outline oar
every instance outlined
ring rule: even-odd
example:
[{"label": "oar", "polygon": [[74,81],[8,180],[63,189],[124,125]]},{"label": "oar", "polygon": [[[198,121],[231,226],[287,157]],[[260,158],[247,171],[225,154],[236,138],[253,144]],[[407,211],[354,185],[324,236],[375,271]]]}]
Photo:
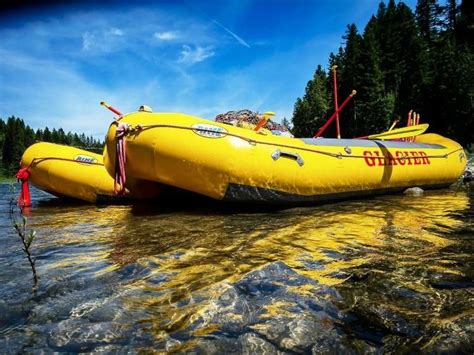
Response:
[{"label": "oar", "polygon": [[381,133],[357,138],[362,139],[381,140],[388,139],[398,139],[412,137],[420,135],[425,132],[429,128],[429,124],[425,123],[425,124],[416,125],[395,129]]},{"label": "oar", "polygon": [[330,117],[322,127],[318,130],[314,136],[314,138],[317,138],[321,136],[321,135],[327,128],[336,117],[348,103],[352,98],[352,97],[356,95],[356,90],[353,90],[352,92],[343,102],[338,108]]},{"label": "oar", "polygon": [[100,101],[100,104],[119,116],[123,116],[123,114],[119,111],[113,107],[111,106],[106,102],[102,101],[101,103]]},{"label": "oar", "polygon": [[336,74],[337,65],[333,65],[331,69],[333,73],[333,83],[334,103],[336,115],[336,128],[337,138],[340,139],[341,137],[340,131],[339,114],[337,113],[339,109],[338,100],[337,78],[337,72]]},{"label": "oar", "polygon": [[271,117],[275,115],[275,113],[273,112],[265,112],[263,115],[263,117],[257,124],[254,129],[254,131],[258,131],[257,132],[267,123],[270,118]]},{"label": "oar", "polygon": [[393,130],[395,126],[399,121],[397,118],[396,120],[394,120],[388,131],[392,131]]}]

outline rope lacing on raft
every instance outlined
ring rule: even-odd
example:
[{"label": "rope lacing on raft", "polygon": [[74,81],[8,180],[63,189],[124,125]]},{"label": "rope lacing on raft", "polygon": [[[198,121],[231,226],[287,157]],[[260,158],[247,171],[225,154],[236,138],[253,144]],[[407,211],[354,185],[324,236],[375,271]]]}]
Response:
[{"label": "rope lacing on raft", "polygon": [[[291,145],[272,142],[268,142],[249,138],[245,136],[238,134],[227,132],[219,132],[223,136],[228,136],[240,138],[252,145],[267,145],[276,147],[294,149],[328,156],[339,159],[346,158],[356,158],[365,159],[368,158],[364,155],[347,154],[339,152],[337,153],[314,149]],[[143,131],[155,128],[171,128],[195,131],[214,133],[214,131],[206,128],[199,128],[169,124],[139,125],[133,126],[129,126],[128,130],[125,134],[125,136],[132,134],[136,134]],[[447,153],[436,155],[431,155],[423,156],[426,158],[447,158],[454,153],[464,150],[460,147]],[[413,159],[416,157],[401,157],[404,159]]]},{"label": "rope lacing on raft", "polygon": [[114,193],[117,195],[124,195],[126,187],[126,173],[125,169],[126,161],[126,142],[124,138],[130,134],[136,134],[144,128],[140,125],[132,126],[126,123],[118,123],[115,136],[116,138],[116,159],[115,163],[114,186]]},{"label": "rope lacing on raft", "polygon": [[130,130],[131,126],[125,123],[119,123],[116,132],[116,159],[115,163],[114,186],[114,193],[117,195],[123,195],[125,192],[126,175],[125,171],[126,157],[126,144],[124,138]]}]

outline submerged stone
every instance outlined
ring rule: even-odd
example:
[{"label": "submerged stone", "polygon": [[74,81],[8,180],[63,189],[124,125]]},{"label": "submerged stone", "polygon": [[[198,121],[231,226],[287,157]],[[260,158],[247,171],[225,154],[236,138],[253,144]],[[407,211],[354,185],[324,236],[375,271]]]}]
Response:
[{"label": "submerged stone", "polygon": [[405,195],[414,196],[420,196],[424,194],[424,190],[418,187],[410,187],[412,188],[407,188],[404,192]]},{"label": "submerged stone", "polygon": [[347,334],[337,325],[345,321],[345,316],[334,303],[342,298],[334,288],[322,285],[311,279],[299,274],[282,262],[275,262],[250,273],[235,283],[230,285],[219,297],[203,310],[201,316],[193,322],[185,332],[193,331],[195,333],[212,325],[216,326],[215,330],[199,339],[195,350],[211,353],[234,351],[241,353],[252,353],[299,352],[327,352],[336,349],[346,350]]},{"label": "submerged stone", "polygon": [[48,343],[50,347],[58,351],[77,352],[90,351],[100,346],[115,344],[121,344],[125,345],[126,341],[129,337],[128,333],[129,329],[124,325],[113,322],[91,323],[84,323],[78,320],[66,320],[57,324],[50,333],[48,337]]}]

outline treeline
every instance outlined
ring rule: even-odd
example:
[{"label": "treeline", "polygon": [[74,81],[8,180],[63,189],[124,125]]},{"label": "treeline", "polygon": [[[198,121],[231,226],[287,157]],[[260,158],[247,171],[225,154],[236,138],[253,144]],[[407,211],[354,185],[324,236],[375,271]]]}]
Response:
[{"label": "treeline", "polygon": [[66,133],[62,128],[51,130],[47,127],[43,129],[33,130],[30,126],[26,125],[22,119],[12,116],[5,121],[0,118],[0,149],[1,153],[0,168],[0,173],[10,177],[18,170],[21,157],[26,148],[36,142],[43,141],[74,146],[90,150],[102,150],[104,143],[95,139],[91,136],[69,132]]},{"label": "treeline", "polygon": [[[459,5],[453,0],[449,0],[442,6],[435,0],[418,0],[415,14],[405,3],[391,0],[387,3],[380,3],[377,15],[372,16],[361,35],[354,24],[348,26],[345,36],[345,46],[340,48],[338,53],[330,53],[329,68],[337,64],[339,104],[355,89],[357,93],[353,100],[343,111],[340,116],[343,137],[361,136],[386,130],[395,119],[401,120],[398,126],[405,125],[408,111],[412,109],[421,114],[421,122],[430,123],[430,132],[436,132],[458,140],[461,144],[468,144],[474,141],[474,88],[474,1],[462,0]],[[312,136],[334,110],[331,72],[319,65],[312,79],[308,82],[304,96],[295,102],[293,120],[293,133],[297,136]],[[335,136],[334,128],[324,136]]]}]

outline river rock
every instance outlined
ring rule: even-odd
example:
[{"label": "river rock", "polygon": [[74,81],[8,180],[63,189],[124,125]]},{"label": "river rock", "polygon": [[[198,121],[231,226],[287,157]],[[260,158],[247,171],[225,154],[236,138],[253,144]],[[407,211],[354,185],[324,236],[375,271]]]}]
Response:
[{"label": "river rock", "polygon": [[91,351],[100,346],[113,345],[126,345],[126,341],[130,336],[128,326],[114,322],[90,323],[84,323],[78,320],[72,320],[68,319],[61,322],[54,326],[48,337],[48,345],[53,349],[57,351],[76,352]]},{"label": "river rock", "polygon": [[[202,337],[193,351],[212,353],[235,351],[239,353],[282,352],[311,352],[318,353],[336,350],[346,351],[347,334],[337,325],[344,322],[346,317],[335,305],[341,298],[338,292],[333,288],[322,285],[311,279],[297,273],[282,262],[274,262],[248,274],[236,283],[227,285],[227,289],[201,312],[201,316],[193,321],[185,333],[193,332],[198,333],[203,329],[212,329],[212,324],[218,328]],[[370,347],[367,343],[366,350]]]},{"label": "river rock", "polygon": [[424,190],[418,187],[410,187],[412,188],[407,188],[404,192],[405,195],[414,196],[422,196],[424,194]]},{"label": "river rock", "polygon": [[463,175],[463,182],[467,184],[474,184],[474,167],[468,167]]},{"label": "river rock", "polygon": [[468,310],[465,314],[461,314],[445,320],[441,331],[437,331],[435,335],[428,343],[424,350],[427,353],[450,354],[474,354],[474,316]]}]

